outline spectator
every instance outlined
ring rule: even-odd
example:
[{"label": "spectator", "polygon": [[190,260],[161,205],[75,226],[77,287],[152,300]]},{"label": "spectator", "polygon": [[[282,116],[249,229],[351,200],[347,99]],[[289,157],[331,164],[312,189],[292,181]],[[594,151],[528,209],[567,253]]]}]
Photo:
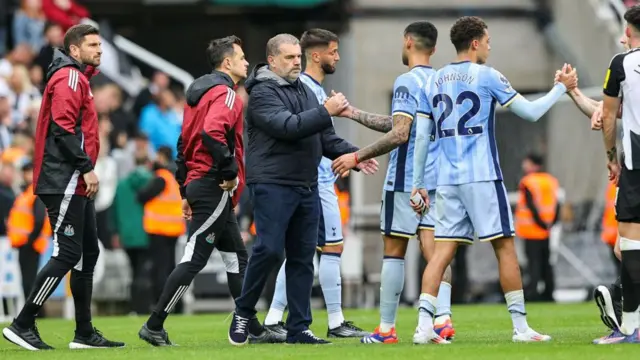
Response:
[{"label": "spectator", "polygon": [[32,62],[33,58],[33,54],[29,45],[25,44],[19,44],[4,58],[0,60],[0,82],[5,81],[12,75],[13,71],[13,66],[20,65],[28,66]]},{"label": "spectator", "polygon": [[43,47],[44,40],[42,35],[45,24],[45,18],[42,9],[42,4],[41,0],[21,0],[21,7],[14,13],[13,24],[13,41],[14,45],[22,44],[26,44],[30,46],[32,51],[36,53]]},{"label": "spectator", "polygon": [[95,200],[96,218],[98,233],[98,239],[102,242],[106,249],[110,249],[113,247],[111,241],[112,237],[111,226],[111,221],[109,217],[110,210],[115,194],[118,181],[117,164],[115,160],[109,155],[110,147],[107,138],[111,130],[111,125],[110,118],[106,115],[100,115],[99,120],[100,151],[98,157],[95,167],[95,171],[100,181],[100,190],[97,194]]},{"label": "spectator", "polygon": [[30,161],[33,155],[34,145],[34,137],[32,132],[26,129],[15,132],[14,136],[12,138],[11,147],[8,148],[2,153],[1,162],[11,162],[17,167],[22,167],[25,163]]},{"label": "spectator", "polygon": [[132,141],[127,141],[127,135],[124,133],[118,135],[117,139],[119,147],[112,151],[112,155],[118,165],[118,178],[121,179],[127,176],[127,174],[135,169],[135,159],[144,157],[149,159],[154,157],[155,153],[151,151],[151,147],[147,136],[143,132],[139,132],[133,136]]},{"label": "spectator", "polygon": [[5,82],[0,79],[0,154],[5,150],[11,146],[11,135],[9,131],[9,126],[11,123],[11,108],[9,104],[10,89],[8,87]]},{"label": "spectator", "polygon": [[16,176],[15,166],[11,163],[0,162],[0,237],[3,237],[7,235],[7,230],[6,223],[15,198],[15,193],[12,187]]},{"label": "spectator", "polygon": [[112,214],[114,235],[112,240],[112,244],[123,248],[128,256],[132,272],[131,295],[131,312],[139,314],[145,314],[149,312],[152,302],[152,296],[149,287],[151,274],[146,270],[150,265],[149,248],[149,239],[143,227],[143,205],[138,202],[136,198],[138,192],[149,183],[153,176],[148,167],[148,160],[145,156],[135,158],[135,168],[128,175],[118,182],[112,209]]},{"label": "spectator", "polygon": [[157,97],[157,104],[153,103],[146,106],[142,112],[139,125],[140,131],[144,132],[149,138],[150,142],[155,150],[162,146],[166,146],[171,149],[173,158],[177,157],[177,142],[181,132],[182,122],[175,110],[176,98],[175,94],[170,89],[165,89],[160,91]]},{"label": "spectator", "polygon": [[82,19],[90,17],[90,14],[86,8],[78,4],[72,0],[42,0],[42,7],[47,19],[58,24],[62,27],[63,32],[66,32],[72,26],[80,23]]},{"label": "spectator", "polygon": [[43,73],[46,71],[53,58],[53,51],[54,47],[63,47],[63,42],[64,34],[60,25],[51,22],[47,22],[44,27],[44,43],[34,61],[34,65],[40,67]]},{"label": "spectator", "polygon": [[122,107],[122,91],[115,83],[110,83],[100,87],[94,91],[94,102],[96,102],[96,110],[100,113],[108,114],[113,126],[113,130],[108,138],[110,144],[115,144],[117,139],[115,138],[124,132],[128,138],[132,138],[137,131],[137,121],[131,114]]},{"label": "spectator", "polygon": [[29,78],[31,83],[37,90],[40,95],[42,95],[44,88],[44,81],[43,83],[44,77],[43,70],[40,66],[34,65],[32,64],[30,68],[29,69]]},{"label": "spectator", "polygon": [[158,71],[153,74],[151,82],[148,87],[140,92],[137,97],[134,104],[133,109],[134,114],[136,118],[140,118],[143,108],[149,104],[153,102],[154,97],[157,97],[160,91],[164,90],[169,88],[170,80],[168,76],[162,72]]},{"label": "spectator", "polygon": [[27,68],[22,65],[13,66],[13,71],[11,76],[8,81],[8,84],[11,91],[9,98],[9,103],[12,109],[12,127],[26,128],[24,121],[28,118],[29,113],[29,109],[33,101],[39,101],[41,98],[40,92],[32,85]]}]

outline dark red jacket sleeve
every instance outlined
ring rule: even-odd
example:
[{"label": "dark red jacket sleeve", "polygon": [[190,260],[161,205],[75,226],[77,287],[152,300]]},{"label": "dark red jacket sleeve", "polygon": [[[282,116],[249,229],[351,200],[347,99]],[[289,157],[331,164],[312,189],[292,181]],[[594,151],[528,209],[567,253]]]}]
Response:
[{"label": "dark red jacket sleeve", "polygon": [[238,165],[235,158],[235,154],[228,148],[231,141],[236,142],[232,131],[236,124],[236,117],[234,113],[235,93],[231,88],[219,85],[212,90],[210,105],[204,121],[204,127],[202,133],[203,144],[205,145],[213,157],[214,165],[220,174],[223,180],[234,180],[238,175]]},{"label": "dark red jacket sleeve", "polygon": [[83,84],[83,76],[78,69],[71,67],[67,67],[56,72],[50,80],[48,85],[51,89],[51,134],[54,138],[54,142],[61,150],[68,162],[74,164],[74,167],[83,174],[93,170],[93,165],[89,157],[84,150],[82,142],[75,132],[84,96],[83,91],[88,91]]}]

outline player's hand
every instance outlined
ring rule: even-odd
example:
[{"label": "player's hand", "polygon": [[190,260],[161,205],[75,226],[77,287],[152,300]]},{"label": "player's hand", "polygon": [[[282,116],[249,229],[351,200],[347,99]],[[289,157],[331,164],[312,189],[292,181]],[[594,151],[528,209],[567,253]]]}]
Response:
[{"label": "player's hand", "polygon": [[93,170],[84,174],[83,173],[83,177],[86,185],[86,196],[91,199],[93,199],[98,191],[99,191],[99,180],[97,176]]},{"label": "player's hand", "polygon": [[609,171],[609,180],[613,182],[617,185],[618,183],[621,169],[619,163],[615,160],[611,162],[608,162],[607,167]]},{"label": "player's hand", "polygon": [[578,83],[577,71],[571,67],[571,65],[566,64],[563,66],[563,70],[561,74],[559,74],[558,79],[559,82],[564,84],[567,90],[567,92],[572,90],[576,88]]},{"label": "player's hand", "polygon": [[[354,107],[349,104],[349,105],[340,112],[337,116],[345,118],[351,118],[355,109]],[[330,94],[331,97],[338,95],[333,89]],[[347,102],[348,104],[348,99]]]},{"label": "player's hand", "polygon": [[220,188],[224,190],[225,191],[233,191],[236,187],[238,184],[238,178],[236,177],[235,179],[231,180],[224,180],[222,184],[220,184]]},{"label": "player's hand", "polygon": [[413,209],[417,214],[422,215],[429,209],[429,197],[426,189],[420,188],[422,189],[413,188],[410,199],[412,199],[418,194],[420,195],[422,201],[416,202],[410,200],[410,204]]},{"label": "player's hand", "polygon": [[603,104],[601,101],[600,104],[598,108],[594,113],[591,118],[591,129],[594,130],[601,130],[603,125],[603,121],[602,117],[603,111]]},{"label": "player's hand", "polygon": [[349,104],[345,96],[341,93],[337,93],[329,98],[325,101],[324,106],[327,110],[331,116],[337,116],[345,109],[349,106]]},{"label": "player's hand", "polygon": [[336,159],[332,163],[332,169],[335,174],[343,178],[348,176],[351,169],[355,168],[357,164],[356,157],[356,153],[352,153],[343,155]]},{"label": "player's hand", "polygon": [[183,199],[182,202],[181,207],[182,205],[182,210],[183,218],[186,220],[191,220],[192,218],[192,211],[188,202],[187,199]]},{"label": "player's hand", "polygon": [[379,163],[374,159],[370,159],[362,162],[356,165],[356,168],[360,170],[363,174],[367,175],[371,175],[378,171],[379,167]]}]

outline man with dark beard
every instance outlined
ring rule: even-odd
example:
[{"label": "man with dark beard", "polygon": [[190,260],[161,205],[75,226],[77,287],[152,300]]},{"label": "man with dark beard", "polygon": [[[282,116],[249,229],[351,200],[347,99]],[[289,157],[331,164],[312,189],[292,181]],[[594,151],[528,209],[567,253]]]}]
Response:
[{"label": "man with dark beard", "polygon": [[[344,319],[341,303],[342,296],[341,289],[341,256],[343,249],[343,241],[340,211],[334,186],[336,178],[331,169],[331,160],[323,156],[318,169],[318,186],[321,203],[320,209],[321,213],[318,236],[318,248],[322,251],[319,268],[319,281],[323,293],[328,315],[328,337],[362,337],[370,334]],[[327,75],[335,73],[336,65],[340,59],[338,50],[339,40],[337,35],[327,30],[321,29],[312,29],[305,32],[300,39],[300,44],[306,60],[305,70],[300,77],[301,81],[311,89],[317,98],[319,103],[323,103],[328,98],[321,84]],[[287,304],[285,262],[281,266],[277,278],[274,296],[264,324],[266,329],[276,335],[284,342],[286,338],[286,330],[282,321],[283,315]]]},{"label": "man with dark beard", "polygon": [[36,315],[67,273],[71,271],[70,286],[74,301],[76,326],[75,337],[68,347],[75,349],[122,347],[125,343],[108,341],[91,323],[91,304],[94,269],[99,255],[99,251],[94,198],[99,189],[99,182],[94,170],[99,151],[98,121],[89,81],[97,72],[101,57],[101,44],[98,30],[92,26],[83,24],[71,27],[64,36],[64,49],[56,49],[46,77],[46,88],[37,122],[34,157],[33,182],[34,192],[45,204],[53,232],[53,256],[36,277],[34,286],[22,310],[11,325],[3,329],[3,336],[11,342],[28,350],[47,350],[53,348],[42,341],[35,323]]}]

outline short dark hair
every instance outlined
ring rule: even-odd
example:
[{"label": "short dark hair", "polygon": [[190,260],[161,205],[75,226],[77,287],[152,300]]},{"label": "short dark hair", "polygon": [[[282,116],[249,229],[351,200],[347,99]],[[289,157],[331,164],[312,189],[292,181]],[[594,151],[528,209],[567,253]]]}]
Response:
[{"label": "short dark hair", "polygon": [[64,40],[64,49],[68,54],[70,51],[70,45],[80,46],[83,42],[86,35],[99,35],[99,31],[96,27],[86,24],[79,24],[72,27],[65,33]]},{"label": "short dark hair", "polygon": [[437,28],[431,23],[427,21],[418,21],[410,24],[405,28],[404,35],[407,36],[411,36],[415,41],[418,49],[431,50],[435,48],[437,42],[438,34]]},{"label": "short dark hair", "polygon": [[156,152],[159,155],[163,155],[169,162],[173,160],[172,152],[173,154],[173,152],[171,148],[167,146],[159,146]]},{"label": "short dark hair", "polygon": [[215,69],[219,68],[226,57],[233,55],[234,51],[234,44],[242,47],[242,40],[238,37],[234,35],[212,40],[209,44],[206,50],[207,58],[211,66]]},{"label": "short dark hair", "polygon": [[334,33],[328,30],[316,28],[305,31],[300,38],[300,45],[302,50],[305,51],[309,49],[322,46],[322,47],[326,47],[332,42],[339,43],[339,37]]},{"label": "short dark hair", "polygon": [[56,27],[60,28],[60,25],[57,23],[49,21],[46,21],[43,30],[43,35],[46,35],[49,30]]},{"label": "short dark hair", "polygon": [[481,18],[473,16],[466,16],[460,18],[455,22],[450,31],[450,37],[452,42],[458,53],[468,50],[473,40],[478,40],[483,37],[488,26],[486,24]]},{"label": "short dark hair", "polygon": [[541,167],[544,166],[544,156],[538,153],[532,153],[534,152],[527,154],[526,159],[530,161],[534,164]]},{"label": "short dark hair", "polygon": [[632,25],[636,30],[640,30],[640,5],[634,5],[627,10],[624,15],[624,19],[628,22],[627,23]]}]

